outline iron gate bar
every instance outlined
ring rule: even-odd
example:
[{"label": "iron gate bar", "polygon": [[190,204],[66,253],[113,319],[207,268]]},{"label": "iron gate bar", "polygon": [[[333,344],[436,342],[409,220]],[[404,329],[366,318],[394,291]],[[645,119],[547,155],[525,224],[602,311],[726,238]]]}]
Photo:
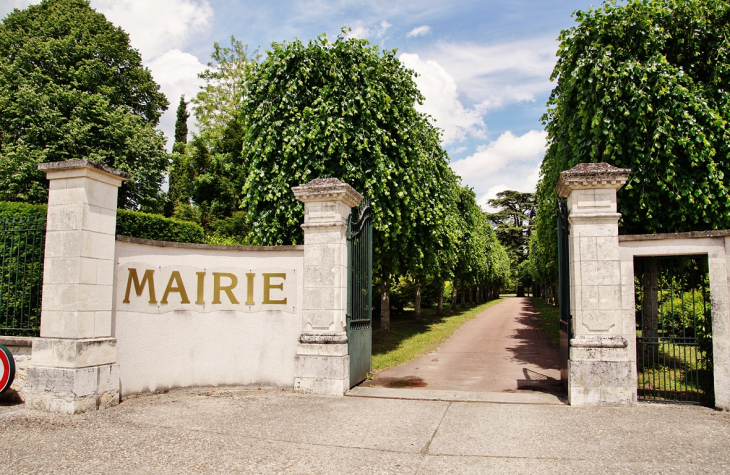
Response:
[{"label": "iron gate bar", "polygon": [[[636,258],[637,292],[637,307],[641,301],[641,312],[637,312],[637,351],[638,395],[640,399],[667,402],[680,402],[700,404],[712,404],[713,390],[711,347],[702,349],[698,341],[701,329],[706,337],[711,338],[711,316],[707,312],[707,256],[681,256],[672,258]],[[697,312],[698,290],[701,294],[704,327],[700,328]],[[691,306],[687,304],[687,298],[691,298]]]},{"label": "iron gate bar", "polygon": [[348,351],[350,356],[350,388],[364,380],[371,370],[372,328],[371,322],[372,308],[372,211],[369,200],[364,199],[358,208],[353,209],[348,219],[347,235],[348,249],[348,281],[347,322]]}]

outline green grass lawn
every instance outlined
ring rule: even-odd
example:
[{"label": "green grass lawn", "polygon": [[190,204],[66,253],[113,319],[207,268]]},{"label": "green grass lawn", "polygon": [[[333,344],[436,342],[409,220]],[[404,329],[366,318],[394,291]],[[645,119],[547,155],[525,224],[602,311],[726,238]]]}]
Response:
[{"label": "green grass lawn", "polygon": [[497,299],[486,303],[459,308],[452,312],[445,308],[445,315],[440,317],[436,316],[435,309],[422,309],[422,322],[416,322],[413,311],[406,311],[391,315],[391,332],[385,332],[378,330],[373,330],[372,366],[373,372],[413,360],[435,349],[465,323],[475,317],[484,310],[504,300]]},{"label": "green grass lawn", "polygon": [[546,304],[542,298],[533,298],[530,299],[536,312],[540,318],[544,329],[547,333],[550,345],[554,348],[560,348],[560,323],[559,307],[556,305]]}]

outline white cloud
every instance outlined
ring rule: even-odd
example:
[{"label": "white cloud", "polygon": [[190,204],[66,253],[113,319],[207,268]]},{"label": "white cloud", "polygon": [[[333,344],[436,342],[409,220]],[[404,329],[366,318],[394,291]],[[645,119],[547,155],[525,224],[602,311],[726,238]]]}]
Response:
[{"label": "white cloud", "polygon": [[384,37],[384,36],[387,31],[392,25],[391,23],[386,20],[382,20],[380,23],[380,27],[375,35],[380,38]]},{"label": "white cloud", "polygon": [[[168,140],[168,147],[172,146],[176,116],[176,111],[180,96],[184,94],[188,102],[196,95],[203,82],[197,75],[206,68],[194,55],[183,52],[178,49],[173,49],[165,53],[149,63],[148,66],[155,80],[160,86],[170,103],[168,110],[161,118],[159,128],[163,130]],[[188,125],[192,132],[194,120],[189,119]],[[192,110],[189,105],[188,111]]]},{"label": "white cloud", "polygon": [[485,137],[486,129],[481,113],[475,110],[466,109],[458,99],[457,86],[453,76],[435,61],[422,61],[418,55],[405,53],[398,57],[405,66],[419,73],[415,79],[417,86],[425,97],[424,105],[416,107],[421,111],[431,115],[435,120],[435,124],[444,131],[443,143],[447,144],[465,139],[469,136],[476,137]]},{"label": "white cloud", "polygon": [[478,109],[484,111],[511,103],[535,100],[536,96],[550,91],[553,86],[549,79],[556,61],[557,41],[551,37],[538,37],[531,39],[493,45],[484,45],[457,43],[440,43],[428,54],[428,58],[436,61],[452,74],[464,96],[479,104]]},{"label": "white cloud", "polygon": [[487,200],[494,198],[498,192],[509,189],[527,192],[534,192],[539,176],[539,166],[545,153],[547,132],[533,130],[521,136],[516,136],[510,131],[503,133],[500,137],[486,145],[480,147],[476,153],[466,158],[451,163],[452,169],[461,176],[464,183],[474,188],[478,197],[478,203],[487,210]]},{"label": "white cloud", "polygon": [[431,27],[427,25],[423,25],[413,29],[409,32],[408,32],[406,36],[410,38],[415,37],[424,36],[430,33],[431,29]]},{"label": "white cloud", "polygon": [[348,32],[346,36],[349,38],[353,38],[360,39],[367,38],[370,33],[369,29],[362,25],[358,25],[351,27],[351,31]]},{"label": "white cloud", "polygon": [[3,0],[0,4],[0,19],[4,18],[4,17],[14,9],[26,9],[29,5],[39,3],[39,0]]},{"label": "white cloud", "polygon": [[149,61],[172,49],[182,48],[189,43],[193,34],[207,30],[212,25],[213,11],[208,0],[92,0],[91,6],[106,16],[108,20],[125,30],[130,36],[130,41],[133,47],[138,48],[145,62]]}]

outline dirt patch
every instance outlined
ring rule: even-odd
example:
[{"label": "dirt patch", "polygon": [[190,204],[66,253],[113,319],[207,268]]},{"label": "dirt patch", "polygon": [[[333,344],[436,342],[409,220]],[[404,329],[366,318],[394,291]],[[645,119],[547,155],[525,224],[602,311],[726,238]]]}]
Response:
[{"label": "dirt patch", "polygon": [[428,384],[421,377],[413,376],[407,376],[403,377],[390,377],[376,378],[370,381],[366,381],[361,385],[364,387],[375,387],[398,388],[410,388],[414,387],[417,388],[426,387]]}]

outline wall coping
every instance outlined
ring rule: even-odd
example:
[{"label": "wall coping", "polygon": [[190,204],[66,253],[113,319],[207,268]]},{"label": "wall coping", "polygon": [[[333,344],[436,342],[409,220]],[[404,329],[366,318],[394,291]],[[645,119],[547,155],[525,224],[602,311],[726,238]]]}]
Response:
[{"label": "wall coping", "polygon": [[185,243],[162,241],[130,237],[129,236],[117,235],[116,240],[122,242],[161,247],[167,247],[187,249],[208,250],[252,251],[304,251],[304,245],[261,246],[240,246],[218,245],[191,243]]},{"label": "wall coping", "polygon": [[32,347],[32,344],[34,337],[29,337],[7,336],[0,336],[0,344],[7,346],[28,347]]},{"label": "wall coping", "polygon": [[48,172],[86,168],[92,168],[97,170],[114,176],[124,180],[130,179],[130,175],[127,173],[113,168],[103,164],[91,161],[87,159],[77,159],[79,160],[74,160],[38,163],[37,170]]},{"label": "wall coping", "polygon": [[626,235],[619,235],[619,242],[653,241],[658,240],[681,239],[694,239],[703,238],[726,237],[730,236],[730,230],[712,230],[710,231],[699,231],[676,233],[648,234]]}]

